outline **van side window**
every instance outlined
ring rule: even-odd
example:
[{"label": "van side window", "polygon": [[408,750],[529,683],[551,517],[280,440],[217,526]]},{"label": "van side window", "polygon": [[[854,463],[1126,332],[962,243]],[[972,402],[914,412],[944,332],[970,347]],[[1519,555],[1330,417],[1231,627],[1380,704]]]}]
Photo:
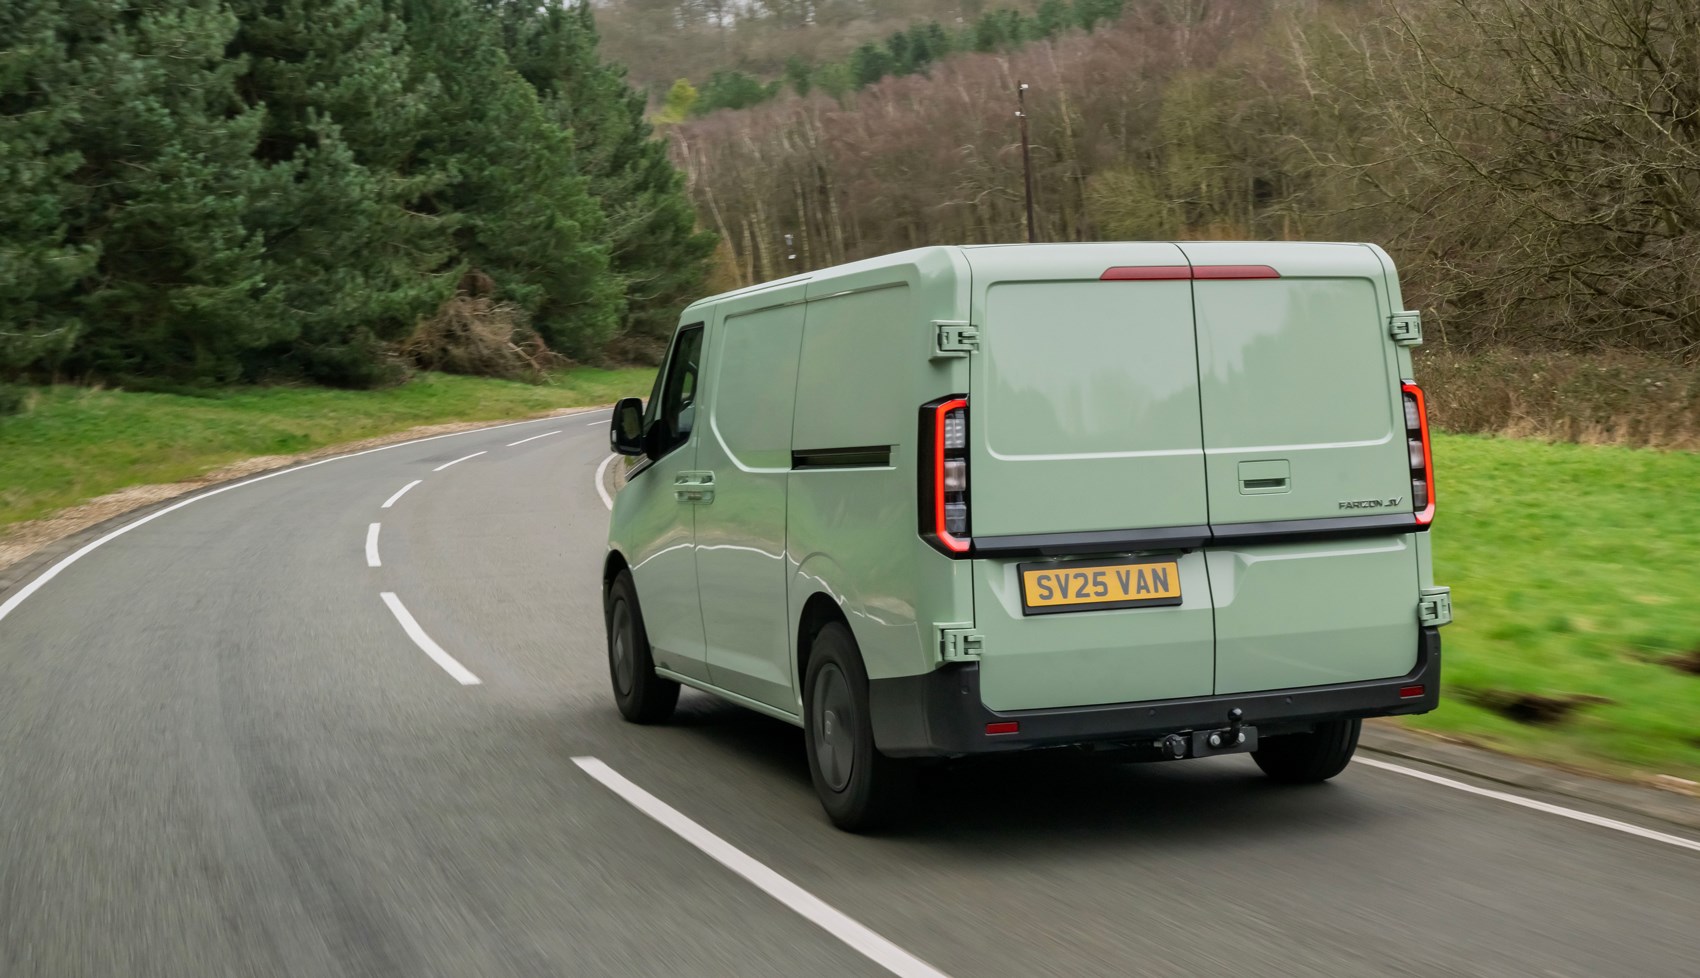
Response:
[{"label": "van side window", "polygon": [[693,326],[680,332],[668,364],[660,400],[661,404],[657,421],[662,430],[660,450],[664,454],[685,443],[692,429],[699,391],[700,365],[704,332],[702,326]]}]

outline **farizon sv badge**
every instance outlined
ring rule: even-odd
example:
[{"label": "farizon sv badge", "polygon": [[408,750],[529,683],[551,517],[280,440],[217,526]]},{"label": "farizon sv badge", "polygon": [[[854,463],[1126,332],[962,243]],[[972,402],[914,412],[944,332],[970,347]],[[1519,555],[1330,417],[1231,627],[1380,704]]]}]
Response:
[{"label": "farizon sv badge", "polygon": [[1393,497],[1386,499],[1372,499],[1342,500],[1338,502],[1338,509],[1349,510],[1379,508],[1389,508],[1399,506],[1403,497]]}]

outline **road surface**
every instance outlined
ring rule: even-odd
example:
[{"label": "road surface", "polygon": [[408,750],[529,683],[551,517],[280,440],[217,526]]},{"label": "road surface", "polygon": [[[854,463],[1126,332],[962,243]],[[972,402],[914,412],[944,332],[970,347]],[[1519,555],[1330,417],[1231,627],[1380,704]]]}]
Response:
[{"label": "road surface", "polygon": [[1006,760],[948,767],[922,796],[911,831],[870,839],[833,831],[813,799],[798,730],[688,692],[673,726],[640,729],[621,722],[608,695],[597,577],[608,513],[592,479],[607,452],[600,412],[458,434],[343,458],[233,486],[162,513],[9,595],[0,639],[0,976],[30,976],[913,976],[1691,976],[1700,974],[1700,853],[1667,836],[1634,835],[1358,763],[1327,787],[1291,790],[1268,785],[1247,758],[1126,767]]}]

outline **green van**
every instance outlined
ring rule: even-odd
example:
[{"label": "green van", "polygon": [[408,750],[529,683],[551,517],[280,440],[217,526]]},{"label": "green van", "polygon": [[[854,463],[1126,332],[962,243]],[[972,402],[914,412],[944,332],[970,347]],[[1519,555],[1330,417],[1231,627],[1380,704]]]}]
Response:
[{"label": "green van", "polygon": [[648,404],[629,397],[614,409],[612,450],[638,458],[614,507],[603,580],[614,697],[630,721],[665,721],[685,684],[803,728],[813,782],[830,818],[842,828],[865,829],[896,814],[912,788],[918,759],[1074,745],[1153,761],[1246,752],[1272,778],[1313,783],[1339,774],[1355,750],[1362,717],[1426,713],[1439,700],[1440,626],[1451,620],[1449,589],[1433,586],[1428,532],[1436,507],[1423,393],[1409,378],[1421,317],[1404,309],[1391,259],[1366,244],[1184,242],[932,247],[809,273],[703,300],[686,309]]}]

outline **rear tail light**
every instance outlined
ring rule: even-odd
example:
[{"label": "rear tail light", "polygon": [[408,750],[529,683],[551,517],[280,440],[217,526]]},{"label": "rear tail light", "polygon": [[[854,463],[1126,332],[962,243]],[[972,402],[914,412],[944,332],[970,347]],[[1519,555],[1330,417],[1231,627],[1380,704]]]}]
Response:
[{"label": "rear tail light", "polygon": [[920,414],[921,473],[920,512],[920,534],[934,547],[949,555],[965,555],[970,549],[969,463],[967,447],[968,402],[965,396],[953,396],[923,405]]},{"label": "rear tail light", "polygon": [[1412,382],[1404,382],[1401,386],[1406,432],[1408,461],[1411,477],[1413,510],[1420,527],[1431,524],[1435,509],[1432,451],[1423,390]]}]

